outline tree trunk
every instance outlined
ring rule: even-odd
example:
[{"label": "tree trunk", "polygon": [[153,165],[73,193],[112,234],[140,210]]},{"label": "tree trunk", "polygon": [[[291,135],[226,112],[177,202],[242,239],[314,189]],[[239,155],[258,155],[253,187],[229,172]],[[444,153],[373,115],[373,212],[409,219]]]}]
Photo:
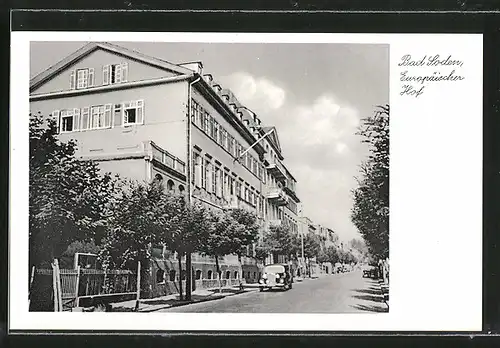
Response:
[{"label": "tree trunk", "polygon": [[192,284],[191,282],[192,280],[191,252],[187,252],[186,255],[186,300],[189,301],[191,300]]},{"label": "tree trunk", "polygon": [[216,269],[218,284],[219,289],[219,293],[222,293],[221,279],[220,274],[220,270],[219,259],[217,255],[215,255]]},{"label": "tree trunk", "polygon": [[179,297],[181,301],[183,300],[182,283],[182,257],[180,252],[178,252],[178,257],[179,275]]}]

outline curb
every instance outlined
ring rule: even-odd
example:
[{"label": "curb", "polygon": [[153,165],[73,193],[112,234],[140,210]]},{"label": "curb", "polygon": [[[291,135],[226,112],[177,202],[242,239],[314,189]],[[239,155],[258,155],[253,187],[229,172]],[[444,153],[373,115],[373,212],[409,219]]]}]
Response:
[{"label": "curb", "polygon": [[387,306],[389,309],[389,292],[388,285],[385,284],[384,281],[379,279],[378,281],[378,285],[380,289],[382,295],[384,299],[384,302]]},{"label": "curb", "polygon": [[232,294],[224,295],[214,294],[216,295],[210,295],[206,298],[195,301],[186,302],[168,305],[163,306],[156,308],[153,309],[139,310],[138,313],[148,313],[153,312],[164,309],[171,308],[180,307],[194,304],[218,300],[228,297],[239,295],[250,292],[256,290],[248,290],[250,291],[245,291],[237,292]]}]

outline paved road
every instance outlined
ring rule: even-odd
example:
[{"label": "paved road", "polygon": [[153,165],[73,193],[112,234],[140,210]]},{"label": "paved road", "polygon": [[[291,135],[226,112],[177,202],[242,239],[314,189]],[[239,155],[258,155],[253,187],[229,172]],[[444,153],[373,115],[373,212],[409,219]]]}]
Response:
[{"label": "paved road", "polygon": [[360,271],[355,271],[350,273],[326,275],[316,279],[307,279],[301,282],[294,283],[293,289],[286,291],[254,291],[217,300],[161,310],[161,312],[197,312],[214,313],[223,312],[246,313],[333,313],[388,312],[387,306],[383,301],[375,282],[370,279],[363,278]]}]

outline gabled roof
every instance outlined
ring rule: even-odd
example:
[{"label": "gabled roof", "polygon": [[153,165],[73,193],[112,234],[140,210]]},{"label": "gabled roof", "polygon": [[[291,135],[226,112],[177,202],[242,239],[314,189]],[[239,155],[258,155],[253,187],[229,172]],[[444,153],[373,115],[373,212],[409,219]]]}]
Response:
[{"label": "gabled roof", "polygon": [[37,75],[30,80],[30,92],[45,82],[49,80],[60,72],[96,50],[101,49],[150,65],[172,72],[179,74],[193,74],[191,70],[163,60],[140,53],[136,51],[113,44],[105,42],[92,42],[85,45],[60,61]]},{"label": "gabled roof", "polygon": [[268,139],[274,146],[279,152],[279,155],[282,156],[282,151],[280,145],[279,139],[276,128],[275,126],[271,126],[269,127],[263,127],[262,130],[263,130],[265,134],[273,129],[275,130],[268,136]]}]

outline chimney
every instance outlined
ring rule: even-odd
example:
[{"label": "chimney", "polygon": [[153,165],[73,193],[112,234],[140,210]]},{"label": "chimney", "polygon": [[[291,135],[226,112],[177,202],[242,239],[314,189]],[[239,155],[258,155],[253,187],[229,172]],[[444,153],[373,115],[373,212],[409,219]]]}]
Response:
[{"label": "chimney", "polygon": [[194,62],[190,62],[178,64],[178,66],[180,66],[188,69],[193,71],[194,72],[200,74],[198,75],[202,75],[203,73],[203,65],[201,61],[198,61]]}]

